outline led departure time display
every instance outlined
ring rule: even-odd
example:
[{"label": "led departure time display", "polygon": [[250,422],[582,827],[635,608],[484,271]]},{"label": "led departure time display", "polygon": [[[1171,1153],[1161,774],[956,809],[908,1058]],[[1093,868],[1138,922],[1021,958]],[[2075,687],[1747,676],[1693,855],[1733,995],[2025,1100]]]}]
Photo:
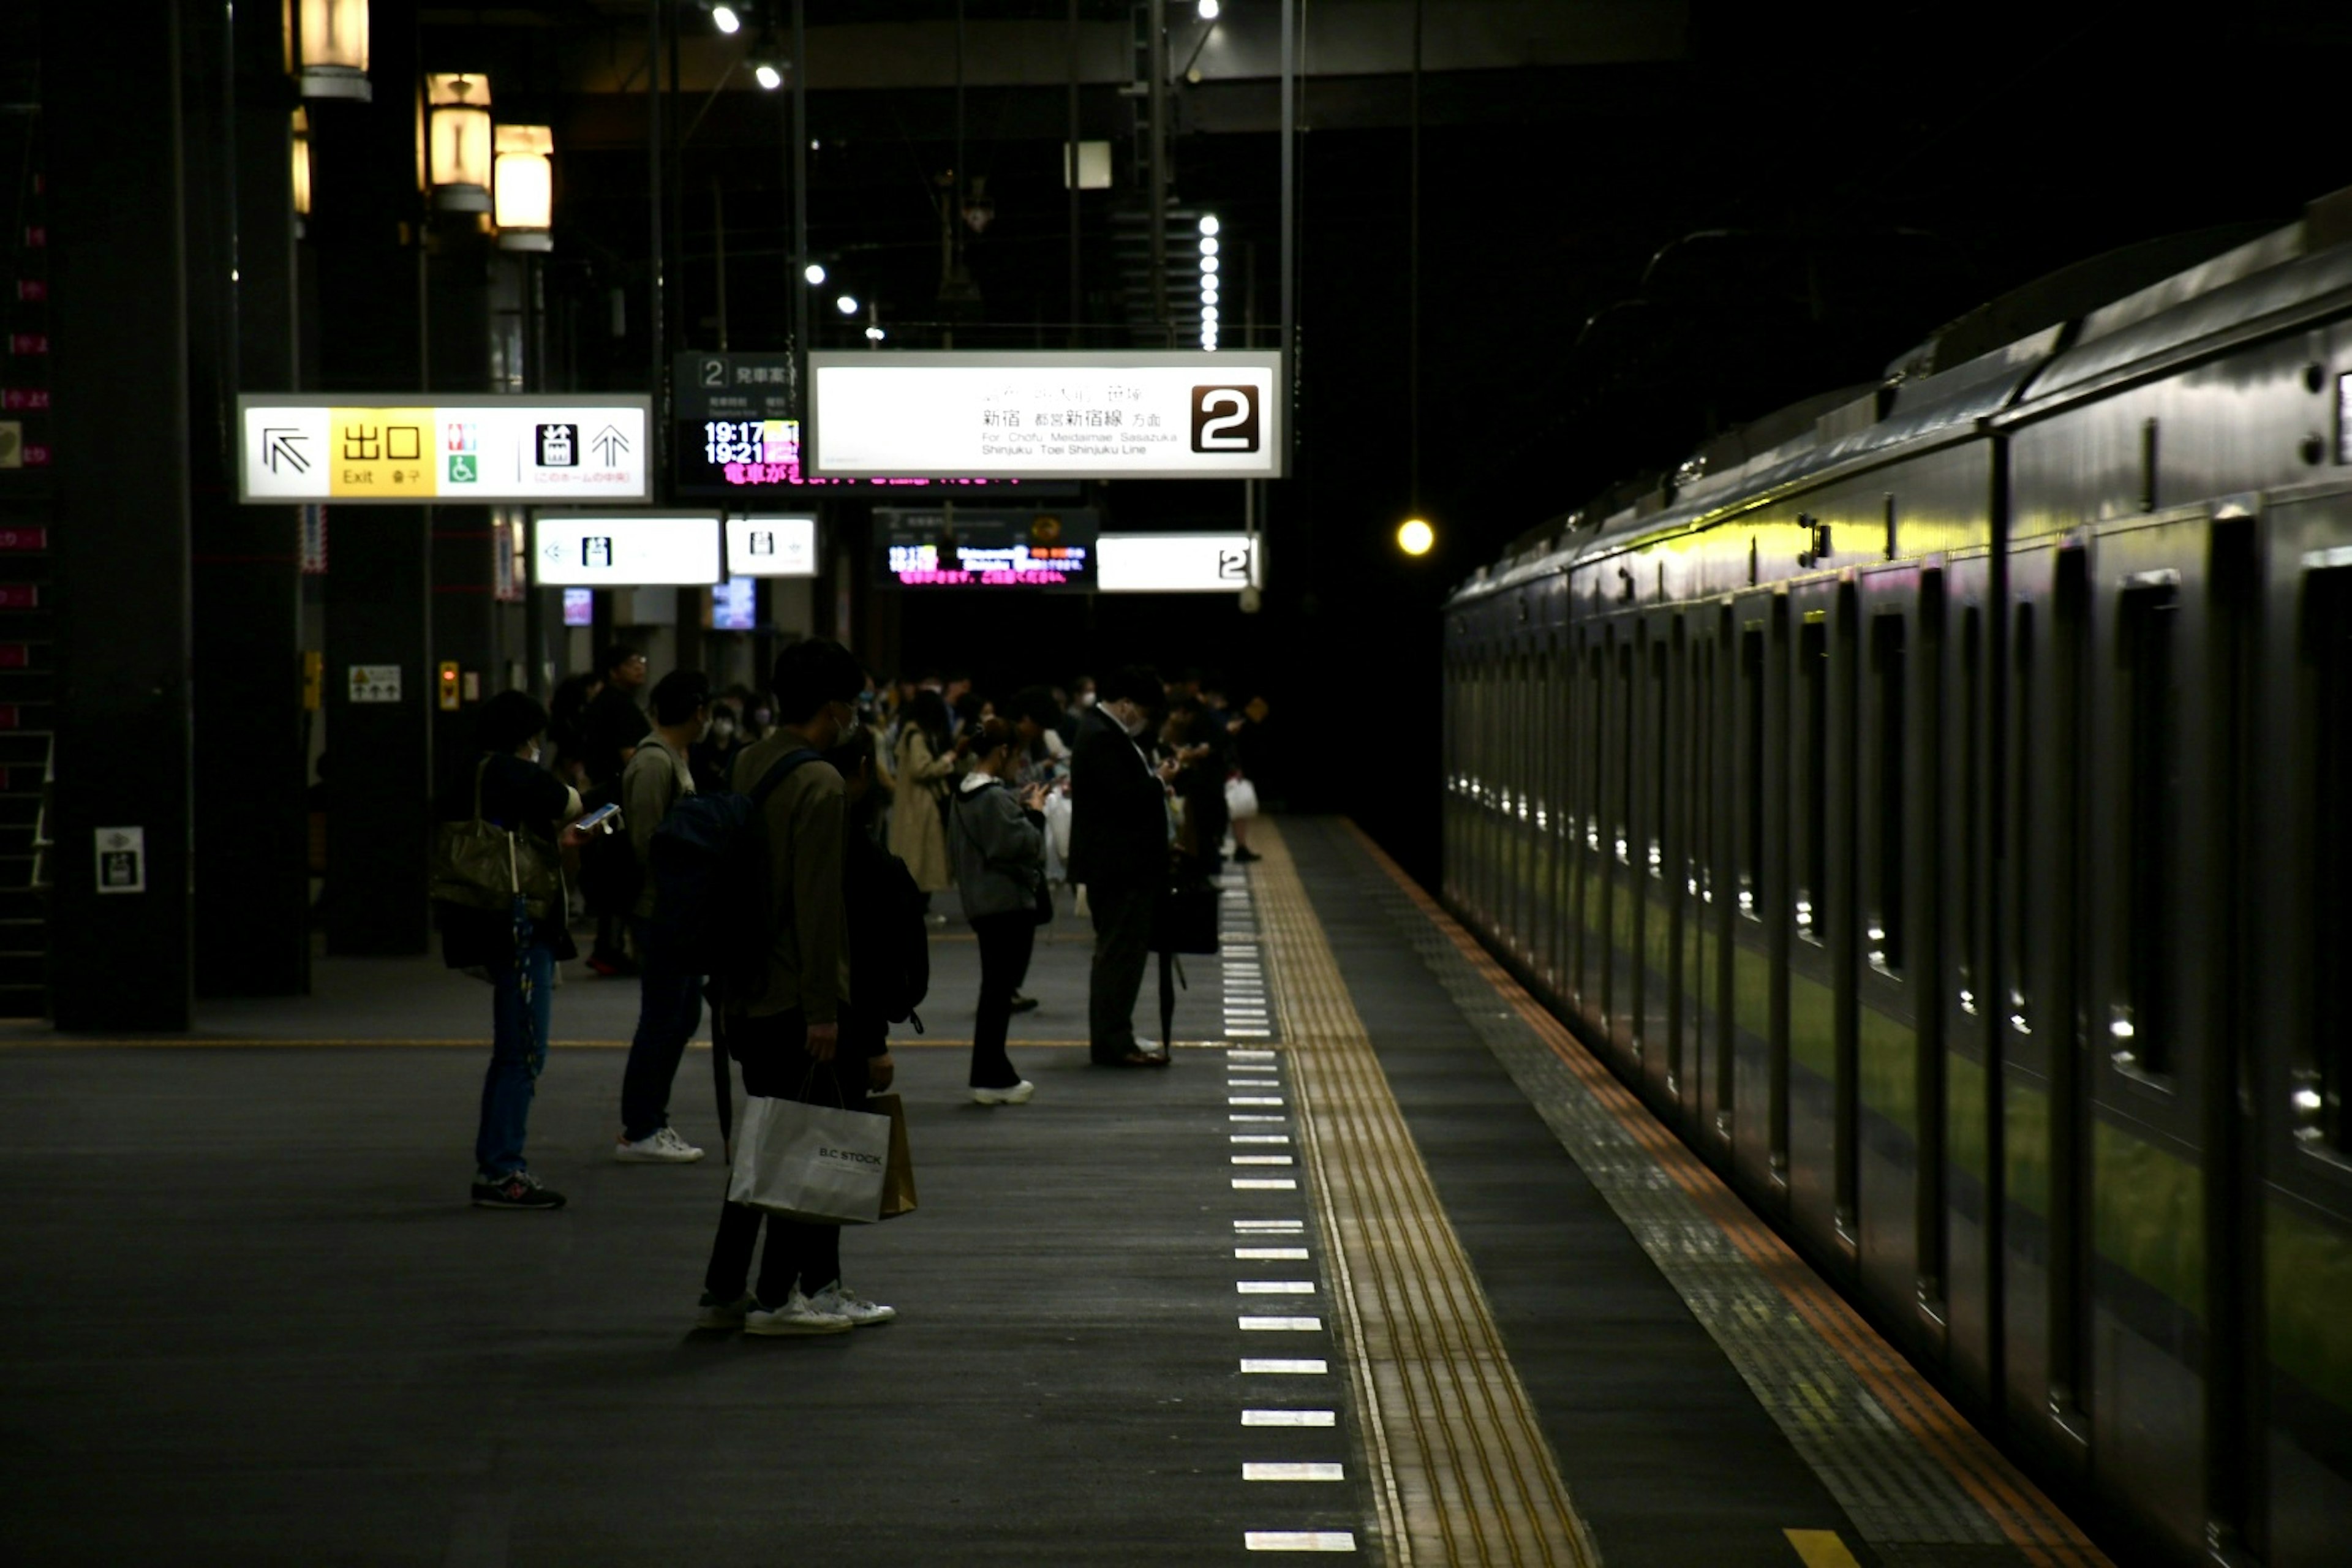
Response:
[{"label": "led departure time display", "polygon": [[883,584],[918,590],[1012,588],[1091,591],[1095,585],[1097,517],[1091,510],[1013,511],[956,509],[951,519],[946,510],[876,512]]}]

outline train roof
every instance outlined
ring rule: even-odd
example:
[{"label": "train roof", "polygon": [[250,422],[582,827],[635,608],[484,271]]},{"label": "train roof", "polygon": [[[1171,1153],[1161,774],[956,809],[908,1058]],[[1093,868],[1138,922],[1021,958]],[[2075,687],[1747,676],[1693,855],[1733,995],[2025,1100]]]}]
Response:
[{"label": "train roof", "polygon": [[1882,380],[1810,397],[1712,439],[1667,476],[1648,475],[1619,485],[1582,509],[1552,517],[1513,541],[1498,562],[1481,568],[1455,590],[1453,602],[1479,597],[1657,536],[1701,527],[1827,470],[1924,439],[1967,430],[2021,402],[2076,394],[2302,301],[2352,286],[2352,187],[2311,203],[2299,221],[2276,229],[2239,226],[2151,240],[2068,267],[1977,308],[1890,363]]}]

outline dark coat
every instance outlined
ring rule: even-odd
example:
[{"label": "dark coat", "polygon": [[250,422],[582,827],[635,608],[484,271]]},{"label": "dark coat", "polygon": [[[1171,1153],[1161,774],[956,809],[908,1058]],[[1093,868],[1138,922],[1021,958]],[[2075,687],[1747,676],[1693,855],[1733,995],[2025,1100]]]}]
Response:
[{"label": "dark coat", "polygon": [[1169,864],[1169,816],[1163,786],[1136,744],[1109,715],[1096,709],[1083,719],[1071,763],[1072,829],[1068,863],[1071,880],[1102,889],[1153,884],[1166,876]]}]

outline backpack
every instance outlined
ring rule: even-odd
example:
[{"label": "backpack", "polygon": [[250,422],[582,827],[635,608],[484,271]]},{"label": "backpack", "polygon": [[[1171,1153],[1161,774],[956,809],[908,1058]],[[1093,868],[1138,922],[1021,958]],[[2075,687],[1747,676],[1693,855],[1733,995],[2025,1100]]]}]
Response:
[{"label": "backpack", "polygon": [[861,1011],[893,1024],[912,1020],[917,1034],[924,1031],[916,1009],[927,995],[929,973],[924,898],[902,859],[880,850],[853,826],[851,847],[845,858],[845,900],[853,994]]},{"label": "backpack", "polygon": [[761,815],[765,799],[798,765],[819,759],[820,753],[803,746],[776,762],[749,794],[698,794],[679,798],[654,831],[647,859],[656,891],[652,940],[688,973],[724,977],[740,976],[756,969],[766,946],[768,915],[764,901],[768,868],[761,839]]}]

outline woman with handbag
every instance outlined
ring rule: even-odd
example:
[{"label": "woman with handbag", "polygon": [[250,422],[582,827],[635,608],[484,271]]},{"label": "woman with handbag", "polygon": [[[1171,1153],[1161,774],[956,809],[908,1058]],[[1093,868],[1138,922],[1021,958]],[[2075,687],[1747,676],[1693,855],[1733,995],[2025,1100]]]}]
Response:
[{"label": "woman with handbag", "polygon": [[1012,727],[999,718],[980,721],[971,751],[975,764],[960,786],[953,806],[953,844],[961,900],[980,943],[982,976],[969,1083],[973,1100],[985,1105],[1026,1103],[1035,1086],[1020,1076],[1008,1058],[1006,1041],[1016,990],[1029,965],[1037,929],[1052,913],[1045,876],[1044,787],[1034,783],[1016,796],[1009,780],[1018,771],[1020,749]]},{"label": "woman with handbag", "polygon": [[485,1078],[475,1151],[474,1206],[518,1210],[560,1209],[566,1200],[530,1173],[523,1151],[528,1116],[548,1050],[553,964],[577,955],[568,930],[564,874],[587,839],[573,824],[583,809],[577,791],[538,764],[549,721],[545,708],[526,693],[509,689],[485,702],[478,719],[478,754],[445,800],[432,885],[447,965],[483,974],[493,985],[493,1047]]},{"label": "woman with handbag", "polygon": [[[958,759],[950,742],[949,711],[939,692],[926,689],[918,692],[905,717],[895,752],[897,796],[890,815],[890,850],[903,861],[926,898],[955,885],[946,842],[945,814]],[[926,915],[933,925],[944,923],[940,917]]]}]

